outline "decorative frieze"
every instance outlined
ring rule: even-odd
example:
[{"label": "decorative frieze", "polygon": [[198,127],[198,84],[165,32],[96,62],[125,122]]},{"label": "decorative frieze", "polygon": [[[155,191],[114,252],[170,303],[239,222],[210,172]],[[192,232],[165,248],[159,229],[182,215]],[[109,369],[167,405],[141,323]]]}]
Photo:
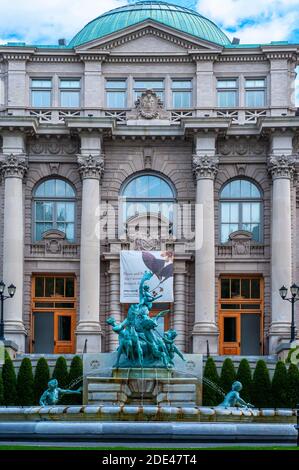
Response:
[{"label": "decorative frieze", "polygon": [[215,156],[203,155],[194,154],[193,157],[193,171],[197,179],[214,179],[218,171],[219,158]]},{"label": "decorative frieze", "polygon": [[267,155],[268,145],[268,141],[264,139],[254,139],[242,138],[234,139],[219,139],[217,143],[217,154],[227,156],[235,156],[239,157],[246,156],[258,156]]},{"label": "decorative frieze", "polygon": [[280,156],[276,155],[271,155],[268,162],[268,169],[273,179],[283,178],[287,178],[291,179],[294,175],[295,169],[295,158],[291,155],[286,156],[285,154]]},{"label": "decorative frieze", "polygon": [[104,156],[105,155],[101,154],[96,156],[94,155],[85,156],[79,155],[78,158],[79,171],[82,179],[92,178],[90,179],[101,179],[103,175],[104,171]]},{"label": "decorative frieze", "polygon": [[0,163],[0,171],[1,175],[5,178],[20,178],[22,179],[25,175],[27,171],[28,166],[27,165],[27,161],[26,156],[22,155],[14,155],[12,154],[5,157],[5,160]]},{"label": "decorative frieze", "polygon": [[36,138],[29,141],[29,155],[55,155],[59,156],[68,155],[74,155],[78,154],[79,150],[79,141],[76,139],[62,138],[53,137],[49,138]]}]

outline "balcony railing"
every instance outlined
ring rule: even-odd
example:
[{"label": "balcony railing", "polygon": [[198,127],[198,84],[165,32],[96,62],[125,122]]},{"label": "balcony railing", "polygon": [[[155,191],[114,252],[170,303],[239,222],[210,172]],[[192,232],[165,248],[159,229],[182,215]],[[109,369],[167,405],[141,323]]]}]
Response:
[{"label": "balcony railing", "polygon": [[41,256],[44,257],[52,257],[77,258],[80,252],[80,245],[76,244],[68,243],[61,243],[53,245],[52,246],[43,242],[38,243],[33,243],[27,246],[26,252],[26,256],[30,256],[37,257]]},{"label": "balcony railing", "polygon": [[243,257],[254,258],[263,258],[265,255],[265,246],[261,244],[257,244],[249,243],[245,245],[237,244],[228,244],[218,245],[216,248],[217,257],[222,258],[236,258],[240,257],[245,258]]}]

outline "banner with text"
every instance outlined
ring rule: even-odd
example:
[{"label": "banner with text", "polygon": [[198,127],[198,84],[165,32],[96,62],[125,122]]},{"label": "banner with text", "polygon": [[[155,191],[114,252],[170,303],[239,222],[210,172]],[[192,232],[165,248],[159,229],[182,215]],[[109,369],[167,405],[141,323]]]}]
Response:
[{"label": "banner with text", "polygon": [[169,251],[165,252],[151,251],[121,251],[120,258],[120,303],[139,303],[139,284],[146,270],[154,274],[146,283],[150,288],[150,293],[156,298],[155,302],[173,302],[173,252]]}]

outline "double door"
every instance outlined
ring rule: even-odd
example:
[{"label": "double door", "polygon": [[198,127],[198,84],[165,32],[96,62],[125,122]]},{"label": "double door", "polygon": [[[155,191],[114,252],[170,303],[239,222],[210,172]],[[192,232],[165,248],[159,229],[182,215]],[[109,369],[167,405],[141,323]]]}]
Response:
[{"label": "double door", "polygon": [[220,355],[258,355],[262,354],[261,325],[261,314],[257,312],[237,312],[220,312],[220,317],[219,321],[220,325]]},{"label": "double door", "polygon": [[47,311],[33,311],[33,342],[32,348],[34,353],[38,354],[38,353],[42,354],[46,353],[51,354],[71,354],[75,352],[75,339],[74,335],[76,318],[75,311],[51,310]]}]

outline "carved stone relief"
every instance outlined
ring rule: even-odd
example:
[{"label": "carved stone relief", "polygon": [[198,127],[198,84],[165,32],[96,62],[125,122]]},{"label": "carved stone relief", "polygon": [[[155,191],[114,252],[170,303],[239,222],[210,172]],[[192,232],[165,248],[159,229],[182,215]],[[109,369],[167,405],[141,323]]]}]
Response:
[{"label": "carved stone relief", "polygon": [[76,155],[79,151],[79,141],[75,139],[71,139],[63,137],[61,138],[52,137],[50,138],[44,138],[43,137],[36,139],[31,139],[29,142],[29,154],[34,155],[51,155],[55,156],[62,155]]},{"label": "carved stone relief", "polygon": [[170,119],[170,114],[163,108],[163,104],[161,100],[153,90],[147,90],[142,93],[135,103],[135,108],[132,112],[127,114],[127,118],[132,120],[139,119],[144,119],[148,120],[155,119]]},{"label": "carved stone relief", "polygon": [[219,139],[217,143],[217,152],[219,155],[230,156],[248,156],[250,155],[255,156],[266,155],[268,151],[268,144],[267,140],[263,139],[256,140],[256,139],[241,138],[237,139]]}]

